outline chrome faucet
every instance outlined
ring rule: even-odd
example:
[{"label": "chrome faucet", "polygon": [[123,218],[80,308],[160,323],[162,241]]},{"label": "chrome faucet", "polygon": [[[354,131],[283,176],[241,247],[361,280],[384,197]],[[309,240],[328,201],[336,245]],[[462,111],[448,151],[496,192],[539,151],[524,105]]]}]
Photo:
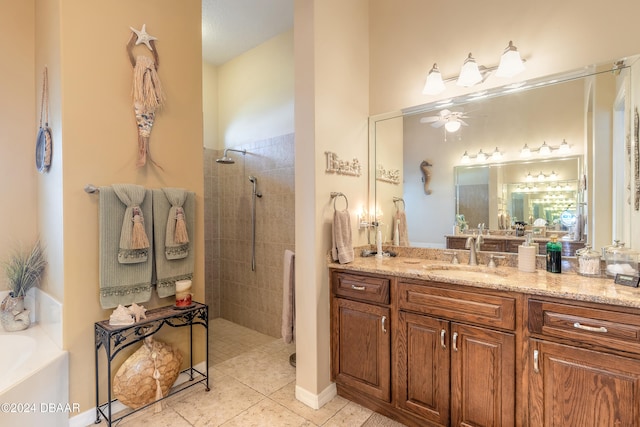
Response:
[{"label": "chrome faucet", "polygon": [[483,235],[484,230],[485,228],[485,224],[483,223],[479,223],[478,226],[478,233],[479,235]]},{"label": "chrome faucet", "polygon": [[477,260],[477,253],[480,249],[480,246],[483,242],[483,238],[481,234],[477,236],[473,235],[468,237],[464,248],[470,249],[469,260],[468,265],[478,265]]}]

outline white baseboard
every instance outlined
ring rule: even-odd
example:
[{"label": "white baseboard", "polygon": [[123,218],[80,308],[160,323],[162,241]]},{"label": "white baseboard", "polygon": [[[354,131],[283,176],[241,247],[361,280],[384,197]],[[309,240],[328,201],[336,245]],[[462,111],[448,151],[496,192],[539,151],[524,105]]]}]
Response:
[{"label": "white baseboard", "polygon": [[[70,417],[68,427],[85,427],[96,422],[96,408],[94,407],[71,418]],[[113,415],[123,410],[128,408],[128,407],[116,400],[111,407]],[[189,380],[189,376],[185,373],[181,373],[174,384],[174,387],[179,385]],[[204,373],[206,367],[206,363],[204,361],[194,366],[194,369]],[[209,384],[211,387],[211,379],[209,376]]]},{"label": "white baseboard", "polygon": [[335,383],[331,383],[328,387],[323,390],[320,394],[314,394],[308,391],[297,385],[295,389],[295,398],[313,409],[319,409],[334,398],[337,394],[337,389]]}]

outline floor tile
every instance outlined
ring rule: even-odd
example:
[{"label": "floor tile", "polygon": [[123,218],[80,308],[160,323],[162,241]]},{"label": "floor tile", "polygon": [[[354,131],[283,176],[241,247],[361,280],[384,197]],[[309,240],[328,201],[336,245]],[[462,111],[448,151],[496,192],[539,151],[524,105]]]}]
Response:
[{"label": "floor tile", "polygon": [[186,394],[182,400],[170,404],[171,408],[194,426],[201,426],[214,427],[219,426],[236,416],[265,398],[265,396],[227,375],[221,375],[211,380],[211,388],[208,392],[203,389]]},{"label": "floor tile", "polygon": [[[399,427],[403,425],[338,396],[316,411],[295,399],[295,386],[296,372],[289,362],[289,356],[295,352],[295,344],[285,344],[283,340],[265,335],[223,319],[219,318],[210,321],[210,356],[209,381],[210,391],[205,391],[203,384],[198,384],[163,401],[163,410],[156,414],[153,406],[134,414],[118,423],[118,427],[314,427]],[[106,426],[104,421],[97,426]]]},{"label": "floor tile", "polygon": [[345,427],[362,426],[369,418],[372,414],[374,412],[353,402],[349,402],[345,407],[336,413],[327,423],[323,424],[323,427]]},{"label": "floor tile", "polygon": [[311,422],[289,410],[280,404],[269,399],[265,399],[223,425],[223,427],[311,427],[314,425]]},{"label": "floor tile", "polygon": [[321,408],[316,410],[304,404],[295,398],[295,380],[282,388],[269,395],[269,398],[279,403],[290,410],[310,421],[314,424],[319,426],[324,424],[339,411],[347,405],[349,401],[339,396],[334,397],[331,401],[327,403]]}]

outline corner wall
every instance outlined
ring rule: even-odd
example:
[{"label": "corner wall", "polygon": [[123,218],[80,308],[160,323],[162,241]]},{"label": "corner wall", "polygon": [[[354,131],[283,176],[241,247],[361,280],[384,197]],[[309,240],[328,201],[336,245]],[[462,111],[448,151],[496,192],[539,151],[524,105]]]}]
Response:
[{"label": "corner wall", "polygon": [[[334,191],[342,192],[348,197],[351,216],[353,243],[355,247],[366,242],[366,236],[357,230],[355,207],[366,205],[368,186],[366,167],[368,157],[369,27],[369,0],[296,0],[294,17],[295,63],[295,118],[296,140],[295,176],[296,210],[296,330],[304,333],[298,333],[296,339],[297,365],[296,397],[311,407],[320,407],[335,393],[330,378],[329,282],[326,257],[331,245],[331,224],[333,216],[333,203],[329,194]],[[363,165],[363,175],[358,177],[325,173],[325,151],[335,152],[340,159],[351,161],[356,157]]]}]

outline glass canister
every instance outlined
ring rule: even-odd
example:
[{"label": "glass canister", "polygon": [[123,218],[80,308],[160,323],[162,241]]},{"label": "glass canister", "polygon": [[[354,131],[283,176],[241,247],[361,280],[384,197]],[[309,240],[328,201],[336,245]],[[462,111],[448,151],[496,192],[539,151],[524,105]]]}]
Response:
[{"label": "glass canister", "polygon": [[599,252],[592,250],[590,245],[585,245],[585,247],[576,251],[576,255],[578,262],[578,274],[586,276],[599,276],[601,272],[601,257]]},{"label": "glass canister", "polygon": [[615,241],[614,245],[610,246],[605,249],[606,273],[609,276],[615,277],[617,274],[638,275],[638,252],[637,252],[625,247],[623,242]]}]

